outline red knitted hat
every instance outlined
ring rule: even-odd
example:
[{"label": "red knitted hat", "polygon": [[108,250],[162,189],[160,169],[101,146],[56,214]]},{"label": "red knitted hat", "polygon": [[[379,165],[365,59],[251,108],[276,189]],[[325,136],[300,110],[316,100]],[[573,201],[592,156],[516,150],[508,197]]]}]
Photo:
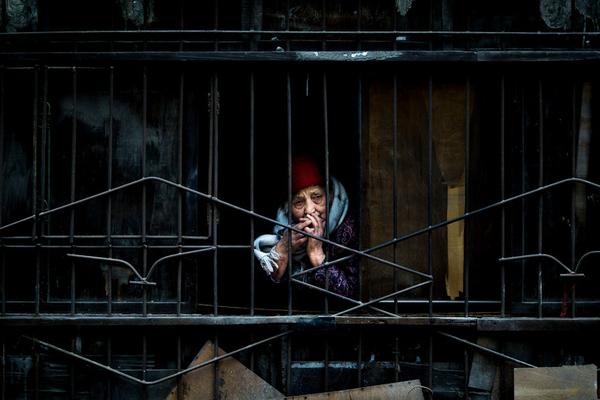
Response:
[{"label": "red knitted hat", "polygon": [[323,179],[317,163],[313,159],[306,156],[298,156],[293,158],[292,169],[292,192],[295,193],[307,187],[318,185],[323,185]]}]

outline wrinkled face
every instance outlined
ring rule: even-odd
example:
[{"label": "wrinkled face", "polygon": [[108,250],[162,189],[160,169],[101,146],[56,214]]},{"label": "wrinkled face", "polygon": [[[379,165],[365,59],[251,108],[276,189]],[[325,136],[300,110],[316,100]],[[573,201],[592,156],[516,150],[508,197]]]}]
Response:
[{"label": "wrinkled face", "polygon": [[311,186],[298,191],[292,198],[292,216],[294,221],[297,222],[308,214],[312,214],[324,219],[326,218],[326,198],[324,189],[320,186]]}]

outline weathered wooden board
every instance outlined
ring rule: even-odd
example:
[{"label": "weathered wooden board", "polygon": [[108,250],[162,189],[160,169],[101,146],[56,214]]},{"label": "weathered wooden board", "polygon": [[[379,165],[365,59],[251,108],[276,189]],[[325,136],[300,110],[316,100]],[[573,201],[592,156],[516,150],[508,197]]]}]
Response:
[{"label": "weathered wooden board", "polygon": [[[234,358],[230,357],[218,362],[217,371],[217,379],[215,379],[215,368],[213,364],[191,372],[183,376],[180,382],[167,396],[167,400],[214,400],[215,382],[219,393],[219,398],[226,399],[251,400],[256,399],[283,399],[284,395]],[[211,341],[207,341],[189,366],[197,365],[214,357],[214,345]],[[220,347],[217,354],[221,355],[225,353]]]},{"label": "weathered wooden board", "polygon": [[[396,129],[394,129],[394,87],[392,79],[378,78],[369,80],[368,105],[365,121],[364,163],[363,218],[370,223],[362,224],[363,247],[370,247],[394,238],[394,205],[397,209],[396,219],[397,237],[428,226],[428,201],[431,194],[432,208],[432,222],[436,223],[464,213],[464,195],[460,193],[465,181],[465,134],[466,118],[472,114],[465,112],[466,85],[462,82],[435,81],[432,90],[433,117],[431,123],[433,147],[432,162],[432,188],[429,194],[429,162],[428,80],[416,78],[399,83],[396,99]],[[438,229],[432,232],[432,264],[434,279],[433,290],[435,298],[457,297],[463,289],[464,241],[462,223],[456,223],[445,229]],[[363,261],[364,292],[370,299],[393,291],[395,275],[400,288],[422,281],[419,277],[404,273],[394,273],[393,269],[378,263]],[[395,245],[395,258],[399,263],[423,272],[428,271],[428,239],[425,234]],[[372,254],[388,259],[394,258],[394,248],[389,246]],[[411,292],[407,296],[424,295],[428,288]],[[396,131],[396,150],[394,151],[394,131]],[[396,181],[394,182],[394,165],[396,165]],[[397,190],[394,204],[394,185]]]},{"label": "weathered wooden board", "polygon": [[569,366],[545,368],[516,368],[514,371],[514,400],[588,400],[597,399],[597,367],[593,364],[582,366]]},{"label": "weathered wooden board", "polygon": [[[484,391],[492,391],[494,383],[498,374],[497,373],[498,362],[489,356],[477,351],[473,357],[469,374],[468,388]],[[477,340],[477,344],[493,350],[498,350],[498,341],[492,338],[484,337],[479,337]]]},{"label": "weathered wooden board", "polygon": [[328,392],[297,396],[288,397],[285,399],[294,400],[385,400],[395,400],[399,399],[412,400],[424,400],[420,380],[411,380],[413,381],[398,382],[387,384],[377,385],[354,389]]}]

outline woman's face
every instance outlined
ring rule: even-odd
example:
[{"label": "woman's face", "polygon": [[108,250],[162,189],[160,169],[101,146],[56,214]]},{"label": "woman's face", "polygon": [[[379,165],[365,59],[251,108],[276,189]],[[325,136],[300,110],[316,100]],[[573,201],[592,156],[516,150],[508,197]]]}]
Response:
[{"label": "woman's face", "polygon": [[292,216],[294,221],[297,222],[302,218],[309,214],[319,217],[324,220],[326,217],[326,198],[324,189],[320,186],[310,186],[299,191],[292,197]]}]

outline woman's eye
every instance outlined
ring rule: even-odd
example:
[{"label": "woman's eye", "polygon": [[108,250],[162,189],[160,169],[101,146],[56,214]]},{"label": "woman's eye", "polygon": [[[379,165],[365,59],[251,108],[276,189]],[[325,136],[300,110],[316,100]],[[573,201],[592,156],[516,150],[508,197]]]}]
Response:
[{"label": "woman's eye", "polygon": [[312,198],[313,202],[317,203],[321,202],[323,196],[319,194],[317,195],[313,195]]},{"label": "woman's eye", "polygon": [[303,202],[301,201],[295,201],[294,203],[293,201],[293,206],[298,209],[303,207]]}]

